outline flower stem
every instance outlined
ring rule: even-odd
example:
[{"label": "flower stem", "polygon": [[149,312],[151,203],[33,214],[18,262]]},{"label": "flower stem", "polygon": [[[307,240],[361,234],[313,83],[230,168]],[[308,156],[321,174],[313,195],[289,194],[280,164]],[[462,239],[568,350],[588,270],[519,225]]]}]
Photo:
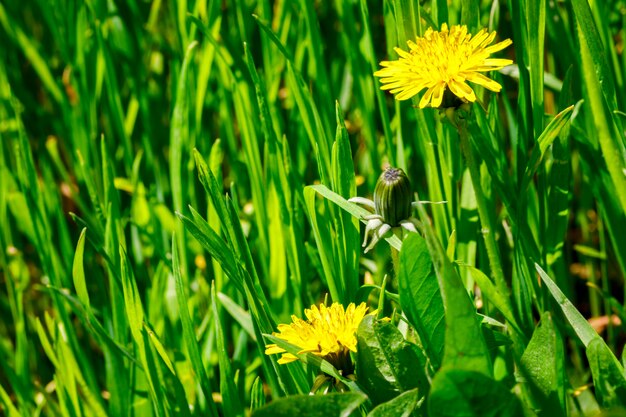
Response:
[{"label": "flower stem", "polygon": [[457,117],[456,124],[460,138],[460,146],[470,172],[472,183],[474,189],[479,216],[482,226],[481,230],[485,243],[491,269],[492,275],[499,290],[504,294],[509,293],[506,283],[500,259],[499,252],[495,238],[495,233],[487,207],[487,201],[482,187],[479,167],[473,153],[467,127],[467,120],[463,117]]},{"label": "flower stem", "polygon": [[[393,264],[393,266],[394,276],[398,277],[397,276],[399,272],[399,251],[393,247],[390,247],[391,251],[391,256]],[[402,232],[401,230],[398,226],[397,228],[393,228],[393,232],[401,241],[402,239]]]}]

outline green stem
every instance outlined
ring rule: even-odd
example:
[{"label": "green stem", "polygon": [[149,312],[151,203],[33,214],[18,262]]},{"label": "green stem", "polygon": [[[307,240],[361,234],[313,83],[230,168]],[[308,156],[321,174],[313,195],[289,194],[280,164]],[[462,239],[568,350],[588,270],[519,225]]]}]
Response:
[{"label": "green stem", "polygon": [[503,270],[501,265],[499,252],[495,238],[495,233],[487,207],[487,201],[483,191],[479,167],[473,153],[467,127],[467,120],[464,118],[457,118],[456,123],[460,139],[461,149],[467,164],[470,174],[475,194],[478,211],[482,227],[481,231],[484,239],[491,269],[492,275],[499,290],[504,294],[509,293],[504,276]]},{"label": "green stem", "polygon": [[[399,272],[399,250],[391,246],[390,246],[392,262],[393,262],[393,268],[394,276],[398,277],[397,276]],[[399,238],[401,241],[403,237],[403,233],[401,229],[402,228],[397,227],[393,229],[393,234]]]}]

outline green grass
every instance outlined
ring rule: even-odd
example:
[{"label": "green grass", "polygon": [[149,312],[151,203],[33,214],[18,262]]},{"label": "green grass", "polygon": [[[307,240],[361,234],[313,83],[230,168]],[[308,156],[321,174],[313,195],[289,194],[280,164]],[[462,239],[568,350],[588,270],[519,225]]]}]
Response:
[{"label": "green grass", "polygon": [[[625,1],[358,0],[102,1],[73,2],[8,0],[0,2],[0,410],[7,416],[233,416],[412,415],[594,416],[602,410],[626,416],[625,334],[626,312],[626,134]],[[480,101],[474,105],[461,133],[432,109],[417,109],[418,101],[396,102],[372,75],[381,60],[397,58],[393,48],[443,22],[468,25],[472,33],[485,26],[514,43],[499,55],[513,59],[516,65],[490,75],[504,86],[498,95],[476,88]],[[264,353],[266,343],[278,343],[294,353],[299,349],[271,336],[278,325],[325,299],[345,304],[364,301],[379,314],[364,320],[358,332],[356,382],[311,353],[293,364],[281,365]],[[366,255],[361,248],[364,210],[346,200],[357,195],[370,197],[385,163],[405,169],[420,199],[448,203],[422,206],[414,213],[421,221],[420,235],[392,235]],[[335,377],[346,392],[307,397],[319,371]],[[614,316],[599,334],[588,319],[606,320]]]}]

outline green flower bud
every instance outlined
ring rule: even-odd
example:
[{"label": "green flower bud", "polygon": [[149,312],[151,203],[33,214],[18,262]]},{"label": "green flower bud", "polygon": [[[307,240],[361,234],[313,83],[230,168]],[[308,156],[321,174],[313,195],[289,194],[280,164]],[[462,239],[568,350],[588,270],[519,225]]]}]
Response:
[{"label": "green flower bud", "polygon": [[374,194],[374,201],[376,214],[382,216],[384,223],[388,224],[393,227],[399,226],[400,221],[407,219],[411,216],[412,204],[411,206],[412,198],[410,181],[402,169],[389,167],[382,173],[377,182]]}]

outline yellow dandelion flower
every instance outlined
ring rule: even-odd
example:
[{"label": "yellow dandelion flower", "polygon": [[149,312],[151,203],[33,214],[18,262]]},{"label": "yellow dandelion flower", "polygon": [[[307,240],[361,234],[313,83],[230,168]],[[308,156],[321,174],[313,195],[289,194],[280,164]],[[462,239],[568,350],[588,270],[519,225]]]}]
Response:
[{"label": "yellow dandelion flower", "polygon": [[399,56],[398,60],[381,62],[382,69],[373,74],[380,78],[383,90],[387,90],[396,95],[396,100],[406,100],[427,89],[419,103],[420,109],[430,105],[435,108],[440,107],[447,89],[464,102],[473,102],[477,99],[474,91],[467,83],[467,81],[480,85],[491,91],[499,92],[502,85],[480,73],[500,69],[511,64],[513,60],[489,58],[490,54],[500,51],[512,44],[510,38],[490,46],[497,34],[483,29],[474,36],[468,34],[466,26],[455,25],[450,28],[444,23],[440,31],[434,31],[430,27],[422,37],[418,37],[415,42],[408,40],[409,52],[394,47]]},{"label": "yellow dandelion flower", "polygon": [[[292,315],[292,324],[279,324],[278,329],[273,335],[301,348],[300,354],[309,352],[327,360],[337,368],[344,371],[350,371],[352,367],[349,352],[356,352],[357,341],[355,333],[367,311],[367,307],[364,302],[357,306],[352,302],[346,309],[340,304],[335,302],[329,307],[323,304],[318,307],[314,305],[305,310],[306,321]],[[282,364],[291,363],[299,358],[274,344],[268,344],[264,353],[268,355],[283,353],[277,363]]]}]

